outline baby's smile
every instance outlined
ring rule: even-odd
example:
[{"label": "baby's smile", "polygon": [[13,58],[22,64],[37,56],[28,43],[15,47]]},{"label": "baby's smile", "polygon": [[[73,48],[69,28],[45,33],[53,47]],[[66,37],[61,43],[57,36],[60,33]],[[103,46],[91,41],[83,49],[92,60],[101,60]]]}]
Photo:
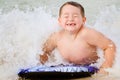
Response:
[{"label": "baby's smile", "polygon": [[77,24],[73,23],[68,23],[67,26],[75,26]]}]

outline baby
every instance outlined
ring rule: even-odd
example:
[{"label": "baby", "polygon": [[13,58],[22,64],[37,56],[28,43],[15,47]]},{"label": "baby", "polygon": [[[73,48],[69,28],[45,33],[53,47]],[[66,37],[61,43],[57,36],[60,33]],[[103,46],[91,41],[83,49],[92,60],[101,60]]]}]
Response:
[{"label": "baby", "polygon": [[59,16],[58,20],[59,24],[62,28],[63,29],[59,31],[52,34],[51,35],[45,43],[42,50],[44,51],[43,55],[40,55],[40,60],[43,65],[48,59],[48,57],[55,48],[57,48],[60,53],[64,59],[70,62],[70,63],[79,64],[83,64],[81,65],[87,64],[95,63],[98,58],[96,49],[99,48],[101,48],[104,52],[104,56],[105,60],[101,66],[99,72],[102,73],[106,73],[104,69],[112,67],[114,59],[115,53],[115,48],[116,50],[114,43],[109,39],[99,32],[91,28],[89,28],[84,25],[86,20],[85,14],[84,12],[84,8],[80,4],[76,2],[70,1],[71,2],[66,2],[66,3],[62,5],[59,11]]}]

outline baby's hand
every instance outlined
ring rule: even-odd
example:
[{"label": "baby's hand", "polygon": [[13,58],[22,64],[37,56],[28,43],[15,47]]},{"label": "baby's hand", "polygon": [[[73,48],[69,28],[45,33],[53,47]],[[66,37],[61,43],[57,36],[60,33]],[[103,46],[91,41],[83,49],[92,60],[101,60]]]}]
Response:
[{"label": "baby's hand", "polygon": [[99,68],[101,69],[97,72],[100,74],[106,74],[106,75],[110,73],[106,72],[104,68]]},{"label": "baby's hand", "polygon": [[40,55],[40,61],[43,65],[48,59],[48,58],[47,54],[42,54],[44,55]]}]

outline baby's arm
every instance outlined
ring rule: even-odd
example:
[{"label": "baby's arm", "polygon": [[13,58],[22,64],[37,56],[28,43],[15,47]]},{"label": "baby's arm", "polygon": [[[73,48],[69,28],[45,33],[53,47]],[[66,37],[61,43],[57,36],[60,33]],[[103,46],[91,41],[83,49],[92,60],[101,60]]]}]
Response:
[{"label": "baby's arm", "polygon": [[50,55],[50,54],[56,47],[56,40],[55,33],[51,35],[44,44],[42,49],[43,53],[43,55],[40,55],[40,61],[43,65],[48,59],[48,55]]},{"label": "baby's arm", "polygon": [[94,30],[91,30],[89,34],[93,36],[89,37],[89,43],[97,47],[101,48],[104,52],[104,56],[105,60],[100,68],[99,72],[102,73],[106,72],[104,70],[105,68],[109,68],[112,67],[115,56],[116,49],[115,45],[111,40],[107,38],[102,34],[101,33]]},{"label": "baby's arm", "polygon": [[[108,47],[107,45],[104,49],[103,47],[105,61],[103,63],[100,68],[99,73],[104,73],[104,69],[107,68],[108,68],[112,67],[114,59],[115,59],[115,55],[116,49],[115,44],[110,40],[108,40]],[[105,44],[104,42],[103,44]]]}]

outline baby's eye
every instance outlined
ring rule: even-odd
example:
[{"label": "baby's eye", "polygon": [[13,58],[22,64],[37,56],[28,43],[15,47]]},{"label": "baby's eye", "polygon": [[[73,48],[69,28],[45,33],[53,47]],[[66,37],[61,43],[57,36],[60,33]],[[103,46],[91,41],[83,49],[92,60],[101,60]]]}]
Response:
[{"label": "baby's eye", "polygon": [[68,18],[67,14],[65,17],[64,15],[64,18]]},{"label": "baby's eye", "polygon": [[78,15],[73,15],[73,17],[78,17]]}]

